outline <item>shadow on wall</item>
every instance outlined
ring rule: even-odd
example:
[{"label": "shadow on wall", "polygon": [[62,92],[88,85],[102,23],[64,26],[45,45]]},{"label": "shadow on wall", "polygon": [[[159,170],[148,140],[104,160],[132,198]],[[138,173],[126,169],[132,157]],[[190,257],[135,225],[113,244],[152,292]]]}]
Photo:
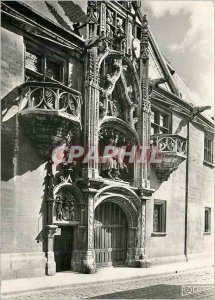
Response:
[{"label": "shadow on wall", "polygon": [[1,174],[2,181],[8,181],[16,176],[20,176],[30,171],[31,172],[35,170],[45,162],[45,159],[40,157],[33,146],[31,142],[28,138],[23,131],[22,127],[20,125],[18,120],[18,116],[16,115],[6,122],[2,123],[2,142],[1,146],[2,152],[1,158],[2,162],[2,176]]},{"label": "shadow on wall", "polygon": [[2,168],[2,181],[8,181],[12,178],[16,176],[20,176],[27,172],[35,170],[45,162],[38,154],[30,141],[23,131],[23,129],[19,121],[18,114],[19,110],[18,106],[20,93],[19,88],[21,86],[18,86],[12,90],[3,98],[1,103],[2,107],[2,126],[1,131],[2,137],[1,142],[2,156],[1,154]]}]

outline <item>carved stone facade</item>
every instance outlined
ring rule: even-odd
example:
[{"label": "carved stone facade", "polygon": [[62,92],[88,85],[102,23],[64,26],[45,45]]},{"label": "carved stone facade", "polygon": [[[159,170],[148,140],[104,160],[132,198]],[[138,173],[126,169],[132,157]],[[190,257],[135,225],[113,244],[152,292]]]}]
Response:
[{"label": "carved stone facade", "polygon": [[[153,213],[153,199],[154,191],[158,199],[172,195],[182,212],[184,208],[183,199],[177,199],[185,191],[185,164],[187,157],[187,140],[186,121],[192,111],[191,107],[180,99],[174,89],[173,82],[168,72],[161,78],[150,78],[151,59],[157,49],[149,29],[146,16],[140,12],[141,1],[88,1],[87,14],[79,12],[82,19],[81,24],[73,24],[71,30],[56,27],[50,20],[44,20],[37,26],[28,19],[28,14],[39,15],[28,3],[23,11],[21,2],[14,9],[13,2],[3,3],[3,49],[7,64],[12,63],[5,53],[11,47],[15,63],[19,65],[16,79],[13,71],[7,76],[15,79],[9,88],[4,80],[5,91],[3,101],[3,131],[9,150],[4,152],[4,156],[11,159],[5,169],[4,177],[6,205],[12,205],[15,217],[11,226],[6,224],[6,230],[12,228],[5,238],[11,254],[16,251],[12,245],[17,245],[19,254],[24,251],[16,237],[22,238],[22,232],[15,235],[13,231],[20,219],[18,207],[27,214],[22,218],[30,225],[21,227],[30,243],[25,245],[26,251],[36,252],[41,265],[39,274],[53,275],[59,271],[72,270],[84,273],[95,273],[99,265],[125,265],[131,267],[149,267],[154,256],[150,254],[160,246],[151,237]],[[154,125],[157,130],[151,136],[151,120],[159,107],[158,114],[163,123]],[[167,193],[161,185],[166,179],[168,192],[173,186],[171,176],[176,176],[177,193]],[[29,52],[34,59],[35,64],[26,66],[23,54]],[[211,125],[203,119],[193,116],[194,120],[209,131]],[[183,241],[179,240],[174,249],[181,255]],[[173,127],[167,132],[161,133],[171,121]],[[42,60],[43,72],[34,68]],[[175,255],[166,250],[161,256]],[[56,5],[63,5],[63,1],[54,1]],[[76,154],[84,148],[81,158]],[[135,154],[131,162],[128,153]],[[103,151],[109,146],[111,153]],[[86,154],[94,158],[85,160]],[[180,237],[183,236],[184,229],[180,229]],[[175,235],[169,241],[174,244]],[[31,273],[26,262],[25,269]],[[184,222],[184,215],[178,218]],[[50,47],[43,41],[49,41]],[[13,274],[17,274],[17,270],[13,269]],[[76,152],[71,151],[75,145]],[[165,112],[169,112],[167,120]]]}]

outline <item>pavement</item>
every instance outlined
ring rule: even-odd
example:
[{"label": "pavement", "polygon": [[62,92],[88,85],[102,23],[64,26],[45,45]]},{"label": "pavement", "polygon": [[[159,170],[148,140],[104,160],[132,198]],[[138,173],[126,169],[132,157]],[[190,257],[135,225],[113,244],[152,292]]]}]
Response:
[{"label": "pavement", "polygon": [[12,297],[23,294],[47,291],[52,291],[61,289],[82,287],[93,286],[93,285],[98,286],[107,283],[127,282],[125,280],[133,280],[148,279],[156,277],[158,278],[167,275],[182,274],[189,271],[205,270],[213,265],[211,258],[207,259],[201,260],[194,260],[186,262],[181,262],[162,265],[155,265],[148,268],[141,269],[135,268],[119,267],[99,268],[96,274],[82,274],[70,271],[62,272],[58,273],[54,276],[48,276],[33,278],[25,278],[2,281],[1,293],[4,298]]}]

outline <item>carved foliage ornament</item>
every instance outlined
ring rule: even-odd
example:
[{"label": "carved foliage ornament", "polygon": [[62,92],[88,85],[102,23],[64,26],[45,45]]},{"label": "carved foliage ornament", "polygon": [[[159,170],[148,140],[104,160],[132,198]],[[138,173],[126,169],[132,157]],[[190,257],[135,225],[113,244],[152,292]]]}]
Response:
[{"label": "carved foliage ornament", "polygon": [[149,39],[149,35],[148,22],[146,18],[146,15],[144,15],[142,20],[141,37],[141,45],[140,43],[141,48],[140,50],[141,54],[141,58],[144,59],[149,59],[149,52],[148,45]]}]

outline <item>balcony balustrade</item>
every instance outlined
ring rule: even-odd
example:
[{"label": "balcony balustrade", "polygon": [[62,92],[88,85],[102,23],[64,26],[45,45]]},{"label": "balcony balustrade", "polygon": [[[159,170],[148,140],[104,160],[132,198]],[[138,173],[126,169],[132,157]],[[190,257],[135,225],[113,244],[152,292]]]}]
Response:
[{"label": "balcony balustrade", "polygon": [[157,152],[157,159],[161,162],[158,162],[154,164],[152,164],[152,166],[155,171],[158,181],[161,182],[168,180],[169,177],[172,172],[178,169],[179,165],[187,158],[186,152],[187,154],[187,139],[178,135],[164,134],[156,134],[151,136],[151,141],[153,141],[153,147]]},{"label": "balcony balustrade", "polygon": [[47,156],[52,148],[60,143],[66,136],[75,134],[81,127],[81,96],[80,92],[69,88],[59,83],[47,82],[25,82],[20,88],[19,111],[19,117],[25,131],[35,145],[39,152],[40,156]]}]

